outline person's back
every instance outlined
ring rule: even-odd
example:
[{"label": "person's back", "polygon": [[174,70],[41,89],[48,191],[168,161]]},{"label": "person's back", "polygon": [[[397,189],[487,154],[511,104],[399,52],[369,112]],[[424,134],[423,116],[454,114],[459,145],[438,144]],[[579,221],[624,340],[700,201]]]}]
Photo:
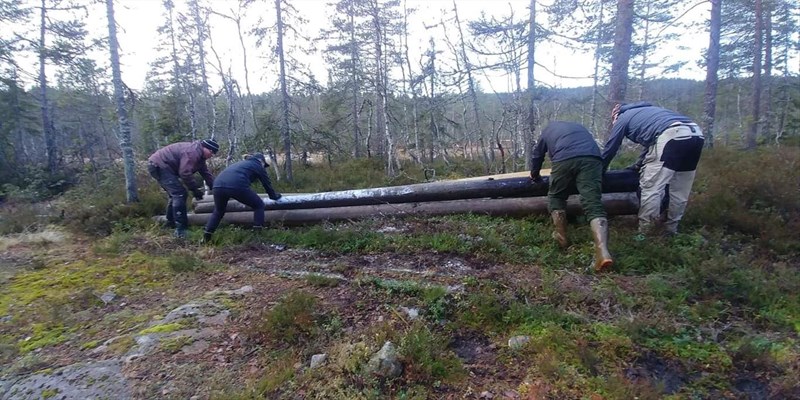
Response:
[{"label": "person's back", "polygon": [[254,158],[239,161],[226,167],[215,179],[214,184],[214,188],[245,188],[250,186],[257,178],[261,174],[265,173],[264,168],[260,162]]},{"label": "person's back", "polygon": [[540,139],[545,144],[548,154],[553,162],[563,161],[572,158],[584,156],[591,156],[601,158],[600,149],[589,131],[585,127],[578,123],[562,121],[556,121],[549,124],[542,132]]}]

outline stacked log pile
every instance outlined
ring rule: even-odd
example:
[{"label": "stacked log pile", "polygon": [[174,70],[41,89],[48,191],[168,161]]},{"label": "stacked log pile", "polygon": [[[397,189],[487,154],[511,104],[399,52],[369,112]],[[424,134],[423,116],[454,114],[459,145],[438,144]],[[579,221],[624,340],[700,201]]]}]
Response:
[{"label": "stacked log pile", "polygon": [[[268,223],[287,225],[311,224],[326,221],[352,220],[372,217],[417,215],[434,216],[470,213],[497,216],[524,216],[547,213],[548,178],[544,177],[541,183],[533,184],[529,178],[516,174],[512,177],[496,176],[378,188],[286,195],[277,202],[261,195],[266,207],[266,219]],[[638,209],[638,200],[635,193],[638,187],[638,175],[631,171],[608,171],[603,178],[603,202],[609,215],[635,214]],[[250,225],[253,219],[252,209],[232,199],[228,203],[223,223]],[[214,207],[213,196],[208,195],[194,203],[194,213],[188,216],[191,225],[202,225],[206,223]],[[577,196],[571,196],[568,205],[568,212],[577,214],[581,211]]]}]

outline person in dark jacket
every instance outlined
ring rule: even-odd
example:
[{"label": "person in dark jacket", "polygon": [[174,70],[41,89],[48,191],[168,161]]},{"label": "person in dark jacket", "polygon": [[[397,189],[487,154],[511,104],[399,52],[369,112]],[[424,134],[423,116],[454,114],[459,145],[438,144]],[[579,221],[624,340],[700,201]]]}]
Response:
[{"label": "person in dark jacket", "polygon": [[594,241],[595,252],[594,267],[599,272],[607,269],[613,265],[613,260],[607,248],[608,234],[607,216],[601,200],[603,167],[599,148],[591,134],[583,125],[571,122],[555,121],[546,126],[533,152],[531,167],[531,178],[535,184],[541,181],[540,171],[546,154],[550,156],[552,167],[549,182],[549,208],[554,226],[553,237],[563,249],[569,245],[566,233],[567,228],[566,209],[570,188],[574,183],[580,195],[581,204],[590,223]]},{"label": "person in dark jacket", "polygon": [[252,208],[254,212],[254,228],[258,229],[263,227],[265,218],[264,216],[265,204],[258,194],[250,186],[257,178],[264,188],[269,198],[276,201],[281,199],[282,195],[273,189],[266,169],[269,165],[266,161],[265,157],[261,152],[245,157],[245,160],[234,163],[221,172],[215,181],[213,188],[214,204],[214,210],[205,228],[203,241],[208,243],[226,211],[228,200],[232,198]]},{"label": "person in dark jacket", "polygon": [[612,131],[603,151],[603,164],[606,169],[620,147],[624,137],[643,146],[644,150],[636,163],[628,168],[639,171],[641,195],[639,213],[639,231],[643,234],[651,234],[660,222],[662,199],[665,195],[665,189],[669,184],[669,201],[664,229],[666,234],[673,235],[677,233],[679,223],[685,211],[704,143],[704,138],[700,127],[689,118],[670,110],[655,106],[645,101],[629,104],[617,104],[612,111]]},{"label": "person in dark jacket", "polygon": [[213,187],[214,178],[207,168],[206,160],[214,156],[220,150],[217,142],[211,139],[206,139],[201,141],[173,143],[158,150],[148,158],[148,172],[168,194],[169,198],[166,211],[167,226],[175,228],[175,236],[179,238],[185,238],[188,225],[186,211],[187,188],[197,200],[202,199],[203,191],[194,178],[193,174],[199,172],[208,187]]}]

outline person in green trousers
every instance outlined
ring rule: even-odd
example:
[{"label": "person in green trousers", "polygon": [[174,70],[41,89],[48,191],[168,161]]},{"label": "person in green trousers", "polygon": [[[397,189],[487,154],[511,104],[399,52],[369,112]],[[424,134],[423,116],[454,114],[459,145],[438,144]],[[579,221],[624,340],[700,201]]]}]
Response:
[{"label": "person in green trousers", "polygon": [[552,162],[548,193],[549,201],[549,209],[555,229],[552,235],[561,248],[568,248],[566,210],[569,191],[573,184],[577,187],[582,207],[590,223],[595,248],[594,268],[598,273],[609,269],[614,261],[608,249],[608,226],[607,215],[601,201],[602,187],[603,164],[599,147],[587,128],[577,123],[561,121],[555,121],[546,126],[533,152],[531,167],[531,178],[534,184],[542,182],[540,171],[546,154],[548,154]]}]

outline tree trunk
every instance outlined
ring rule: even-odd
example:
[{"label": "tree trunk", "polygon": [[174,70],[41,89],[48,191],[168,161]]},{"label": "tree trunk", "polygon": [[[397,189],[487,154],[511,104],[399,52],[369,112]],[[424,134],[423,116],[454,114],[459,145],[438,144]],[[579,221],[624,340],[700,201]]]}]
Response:
[{"label": "tree trunk", "polygon": [[[618,0],[614,44],[612,55],[612,65],[610,75],[609,90],[609,94],[608,98],[611,103],[608,108],[609,110],[616,103],[624,102],[626,94],[628,75],[628,69],[631,52],[631,43],[634,8],[634,0]],[[609,116],[609,121],[605,139],[607,139],[611,129],[611,120]]]},{"label": "tree trunk", "polygon": [[709,45],[706,57],[706,72],[704,102],[703,119],[703,130],[706,140],[706,144],[710,149],[714,144],[714,137],[715,117],[717,93],[720,50],[721,0],[710,0],[712,5],[711,11],[709,33]]},{"label": "tree trunk", "polygon": [[283,139],[285,159],[285,171],[287,181],[292,182],[293,180],[290,131],[289,118],[289,97],[286,79],[286,66],[283,42],[284,36],[284,25],[282,17],[282,0],[275,0],[276,11],[277,15],[277,50],[279,57],[281,101],[281,114],[282,118],[281,129],[281,134]]},{"label": "tree trunk", "polygon": [[117,114],[119,121],[120,133],[119,137],[120,143],[120,147],[123,153],[126,187],[126,197],[128,203],[139,202],[136,181],[134,152],[131,143],[131,135],[130,124],[125,106],[123,86],[121,76],[120,61],[118,51],[118,44],[116,30],[116,23],[114,15],[113,0],[106,0],[107,15],[109,34],[109,47],[113,78],[114,94]]},{"label": "tree trunk", "polygon": [[593,82],[590,114],[591,118],[590,129],[595,138],[599,138],[597,127],[597,105],[599,93],[598,85],[599,79],[599,72],[602,46],[603,44],[603,34],[604,10],[605,2],[600,0],[599,4],[600,8],[597,23],[597,31],[595,39],[594,64]]},{"label": "tree trunk", "polygon": [[751,102],[752,112],[746,139],[746,149],[750,150],[755,149],[757,143],[758,129],[760,120],[761,92],[762,88],[761,81],[762,59],[762,33],[763,29],[762,0],[755,0],[755,35],[753,53],[753,61],[752,68],[753,72]]},{"label": "tree trunk", "polygon": [[351,57],[350,74],[352,94],[352,114],[353,124],[354,146],[354,157],[359,158],[362,156],[361,147],[360,114],[360,108],[358,96],[360,89],[358,73],[358,62],[359,56],[356,36],[354,3],[351,0],[348,4],[350,23],[350,51]]},{"label": "tree trunk", "polygon": [[55,129],[49,114],[49,106],[48,101],[46,67],[46,47],[47,15],[46,0],[41,0],[39,55],[39,63],[40,103],[42,123],[42,128],[45,141],[45,147],[47,158],[47,169],[51,174],[56,172],[58,161],[58,151],[55,138]]},{"label": "tree trunk", "polygon": [[532,153],[535,143],[535,134],[537,123],[536,116],[535,93],[535,81],[534,77],[536,29],[535,28],[535,10],[536,0],[531,0],[530,3],[528,26],[529,25],[528,39],[527,70],[527,91],[528,95],[527,130],[524,142],[525,168],[530,170],[531,164],[530,154]]},{"label": "tree trunk", "polygon": [[[332,208],[318,208],[268,211],[264,214],[267,222],[290,226],[380,217],[434,216],[462,214],[475,214],[508,217],[528,217],[532,215],[543,215],[548,213],[548,198],[543,196],[528,198],[476,199],[396,204],[354,206]],[[602,194],[602,202],[609,215],[626,215],[637,214],[639,200],[634,192]],[[250,226],[253,222],[253,212],[226,212],[222,223]],[[210,213],[188,214],[190,225],[205,225],[212,214]],[[570,196],[567,205],[567,212],[571,214],[581,214],[581,208],[578,196]]]},{"label": "tree trunk", "polygon": [[[479,198],[526,197],[547,196],[549,177],[544,177],[544,183],[535,186],[530,183],[530,177],[520,177],[502,178],[484,177],[387,187],[326,192],[297,195],[287,195],[278,202],[267,200],[266,195],[261,194],[268,210],[278,209],[328,208],[339,207],[384,204],[394,204]],[[635,192],[638,187],[638,175],[632,171],[626,170],[609,171],[603,176],[603,193]],[[195,212],[200,213],[213,211],[213,197],[207,196],[195,205]],[[235,201],[229,201],[226,209],[232,211],[250,210],[247,206]],[[576,194],[578,190],[573,187],[570,194]]]},{"label": "tree trunk", "polygon": [[764,122],[763,126],[761,130],[763,136],[767,137],[772,136],[771,127],[772,111],[771,113],[772,99],[772,65],[773,61],[772,56],[773,45],[772,28],[772,12],[774,5],[773,1],[768,1],[765,5],[763,20],[764,22],[764,76],[763,80],[764,90],[763,118]]},{"label": "tree trunk", "polygon": [[481,124],[477,97],[474,80],[472,73],[473,67],[467,55],[464,37],[458,13],[457,5],[455,0],[453,0],[453,4],[456,24],[459,34],[460,55],[464,62],[464,66],[467,77],[467,93],[470,99],[471,106],[470,110],[473,116],[474,122],[474,128],[476,131],[478,141],[483,159],[484,165],[487,171],[490,165],[490,159],[487,150],[487,145]]},{"label": "tree trunk", "polygon": [[210,120],[206,119],[207,123],[208,134],[210,138],[215,139],[216,118],[215,113],[215,108],[210,93],[210,88],[208,81],[206,66],[206,58],[204,44],[206,36],[205,28],[205,21],[201,18],[198,0],[192,0],[190,4],[194,19],[197,35],[197,40],[199,63],[201,70],[201,76],[207,114],[208,113],[212,114]]}]

